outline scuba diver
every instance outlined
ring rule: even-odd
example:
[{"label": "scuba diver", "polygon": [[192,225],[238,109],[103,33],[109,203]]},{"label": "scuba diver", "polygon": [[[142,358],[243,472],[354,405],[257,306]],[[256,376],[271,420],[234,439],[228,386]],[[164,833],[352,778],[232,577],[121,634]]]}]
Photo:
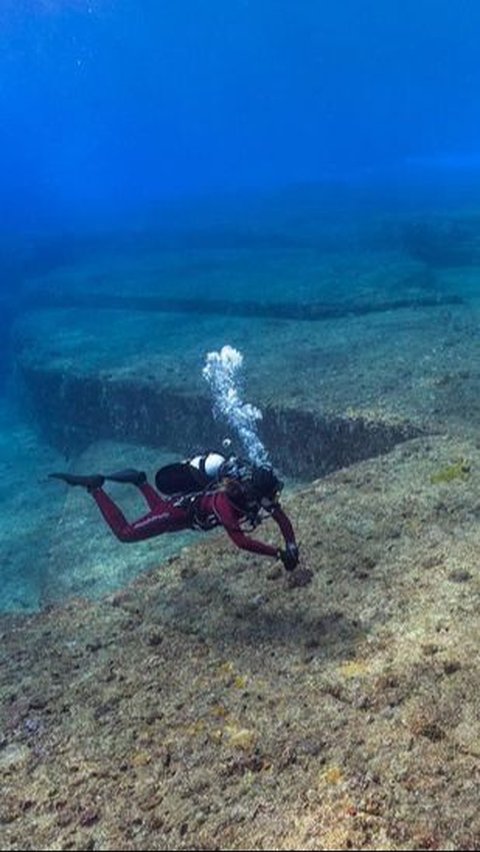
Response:
[{"label": "scuba diver", "polygon": [[[61,480],[71,486],[85,487],[97,504],[105,520],[117,538],[123,542],[137,542],[166,533],[190,529],[206,531],[222,526],[236,546],[244,550],[280,559],[287,571],[293,571],[298,564],[299,556],[292,524],[280,506],[279,495],[283,485],[269,464],[255,464],[235,456],[227,458],[216,452],[208,452],[183,462],[171,464],[159,469],[155,476],[156,490],[147,480],[145,472],[132,469],[126,469],[107,475],[79,475],[67,473],[50,473],[49,477]],[[131,484],[139,488],[151,511],[132,523],[128,522],[120,509],[103,488],[106,481]],[[246,533],[254,530],[267,517],[272,517],[279,527],[285,543],[285,548],[277,548],[250,537]]]}]

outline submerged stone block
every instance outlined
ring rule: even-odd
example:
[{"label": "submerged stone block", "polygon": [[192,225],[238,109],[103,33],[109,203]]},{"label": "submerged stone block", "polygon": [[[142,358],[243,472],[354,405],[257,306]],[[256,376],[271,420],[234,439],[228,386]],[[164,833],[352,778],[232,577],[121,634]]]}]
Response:
[{"label": "submerged stone block", "polygon": [[14,340],[16,365],[37,423],[57,446],[74,453],[97,439],[113,439],[160,447],[184,456],[218,444],[226,437],[233,439],[235,452],[241,451],[235,432],[227,422],[214,419],[212,397],[201,375],[207,353],[228,343],[244,353],[242,399],[259,407],[264,417],[258,424],[259,434],[275,463],[288,475],[310,478],[390,450],[394,445],[423,433],[438,431],[453,422],[477,429],[480,418],[478,376],[465,368],[476,340],[474,309],[462,305],[448,308],[416,308],[313,322],[265,318],[115,310],[34,310],[17,319]]},{"label": "submerged stone block", "polygon": [[[182,455],[210,446],[219,446],[229,429],[214,419],[209,398],[205,395],[184,393],[179,389],[159,390],[152,384],[117,378],[104,381],[100,376],[80,376],[44,368],[35,370],[24,368],[23,375],[31,405],[45,435],[66,453],[77,452],[95,440],[111,438],[166,448]],[[421,435],[421,429],[407,422],[394,424],[349,416],[329,416],[295,407],[268,406],[264,408],[259,434],[271,453],[272,460],[288,475],[304,478],[319,476],[362,459],[389,451],[395,444]]]}]

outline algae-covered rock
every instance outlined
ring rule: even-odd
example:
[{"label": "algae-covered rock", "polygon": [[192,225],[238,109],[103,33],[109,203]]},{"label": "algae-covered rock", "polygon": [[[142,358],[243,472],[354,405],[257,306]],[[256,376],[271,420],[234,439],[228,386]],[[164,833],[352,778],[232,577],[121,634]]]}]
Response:
[{"label": "algae-covered rock", "polygon": [[466,458],[461,458],[454,462],[443,467],[430,477],[431,484],[447,484],[455,480],[464,480],[469,477],[471,470],[470,462]]}]

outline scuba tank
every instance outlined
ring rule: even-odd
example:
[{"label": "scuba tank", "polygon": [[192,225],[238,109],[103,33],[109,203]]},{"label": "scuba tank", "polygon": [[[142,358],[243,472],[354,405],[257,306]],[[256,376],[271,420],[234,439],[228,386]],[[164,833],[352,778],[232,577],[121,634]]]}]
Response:
[{"label": "scuba tank", "polygon": [[215,451],[211,451],[180,462],[167,465],[159,469],[155,476],[156,487],[159,492],[166,495],[198,493],[202,491],[210,485],[218,482],[222,475],[222,469],[227,460],[223,455]]}]

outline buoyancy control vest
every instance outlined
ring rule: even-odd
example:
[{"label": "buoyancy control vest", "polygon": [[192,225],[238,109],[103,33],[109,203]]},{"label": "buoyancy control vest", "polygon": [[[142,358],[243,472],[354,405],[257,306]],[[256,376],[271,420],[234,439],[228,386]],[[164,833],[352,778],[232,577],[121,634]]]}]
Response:
[{"label": "buoyancy control vest", "polygon": [[230,480],[232,484],[237,482],[241,487],[238,495],[231,495],[232,501],[243,515],[242,524],[252,530],[259,524],[266,513],[260,510],[260,503],[256,500],[248,499],[248,487],[245,493],[244,488],[251,480],[253,465],[247,460],[233,455],[227,458],[216,451],[208,451],[185,460],[162,467],[157,472],[155,478],[156,487],[160,493],[175,497],[175,504],[187,510],[191,518],[191,526],[195,529],[209,530],[218,525],[219,521],[214,512],[206,516],[200,509],[199,498],[211,488],[215,489],[221,482]]}]

